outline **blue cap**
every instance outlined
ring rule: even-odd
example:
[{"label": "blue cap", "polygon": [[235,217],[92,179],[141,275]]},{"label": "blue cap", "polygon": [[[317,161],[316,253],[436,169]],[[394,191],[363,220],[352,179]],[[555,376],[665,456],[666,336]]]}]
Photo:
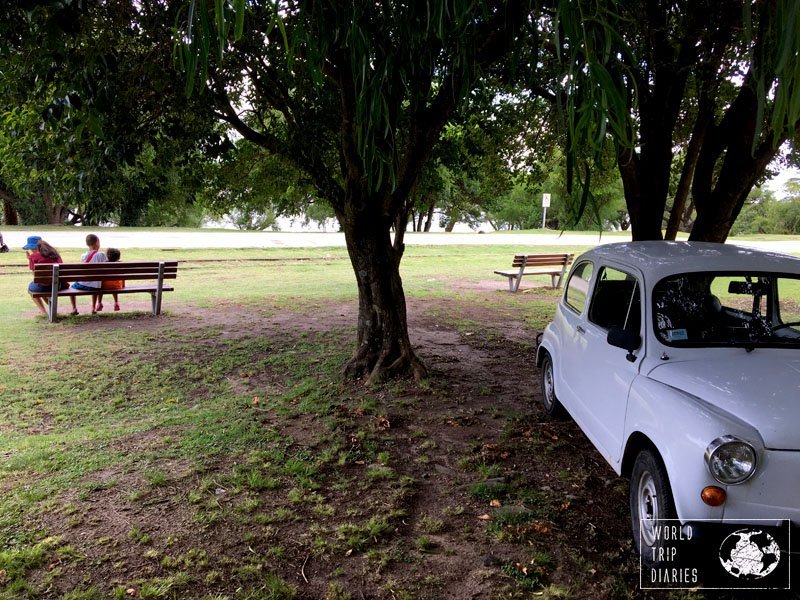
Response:
[{"label": "blue cap", "polygon": [[23,249],[30,250],[36,249],[37,243],[43,239],[39,236],[29,236],[27,239],[27,243],[23,247]]}]

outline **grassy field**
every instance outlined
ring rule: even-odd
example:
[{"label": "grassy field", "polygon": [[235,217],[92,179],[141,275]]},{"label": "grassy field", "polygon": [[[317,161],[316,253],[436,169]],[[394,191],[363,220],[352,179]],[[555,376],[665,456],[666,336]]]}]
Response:
[{"label": "grassy field", "polygon": [[[175,291],[164,298],[165,316],[156,320],[146,314],[148,299],[122,296],[123,313],[64,317],[54,325],[38,316],[24,289],[30,278],[22,251],[0,255],[0,530],[0,598],[359,598],[365,589],[378,598],[436,598],[454,584],[424,563],[442,559],[442,535],[470,536],[474,525],[448,526],[447,520],[466,520],[465,506],[456,502],[420,514],[420,473],[442,449],[426,427],[410,428],[398,442],[386,438],[389,411],[418,410],[415,394],[448,397],[431,384],[392,383],[374,391],[342,381],[339,372],[354,343],[355,282],[344,249],[224,251],[179,250],[168,254],[182,263]],[[548,320],[557,293],[543,291],[541,298],[503,293],[505,283],[491,271],[507,264],[516,247],[484,248],[412,247],[403,262],[406,293],[439,326],[469,337],[482,325],[456,308],[486,301],[485,282],[490,282],[489,303],[534,328]],[[547,586],[538,571],[529,577],[510,560],[480,575],[481,585],[524,597]],[[451,458],[472,477],[492,479],[502,470],[483,459],[474,461],[474,440],[466,454]],[[402,542],[390,541],[403,522],[413,519],[417,525]],[[150,251],[124,250],[123,260],[159,259]],[[480,502],[489,492],[479,486],[465,500]],[[487,403],[492,381],[478,385]],[[80,300],[79,309],[88,313],[88,300]],[[352,565],[337,564],[352,555]]]},{"label": "grassy field", "polygon": [[[0,599],[266,599],[323,598],[327,600],[455,598],[643,598],[629,538],[626,483],[614,475],[573,424],[550,422],[539,407],[538,372],[531,363],[535,336],[552,316],[559,291],[525,281],[526,292],[511,295],[493,269],[507,267],[518,246],[408,247],[402,268],[413,341],[431,370],[429,379],[420,383],[396,380],[373,389],[339,375],[355,344],[356,298],[353,274],[344,249],[175,250],[167,258],[182,261],[174,292],[165,295],[163,317],[148,316],[149,298],[122,296],[123,312],[67,317],[52,325],[38,315],[24,288],[31,277],[19,250],[0,257]],[[161,259],[152,251],[123,249],[123,260]],[[529,252],[582,252],[582,248],[529,248]],[[88,313],[88,298],[78,308]]]}]

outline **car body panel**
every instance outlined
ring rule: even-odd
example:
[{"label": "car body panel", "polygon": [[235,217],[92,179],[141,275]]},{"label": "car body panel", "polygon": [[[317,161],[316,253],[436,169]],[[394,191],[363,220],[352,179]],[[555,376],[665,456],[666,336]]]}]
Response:
[{"label": "car body panel", "polygon": [[731,491],[724,508],[724,521],[746,523],[749,519],[790,519],[795,525],[800,524],[800,476],[800,451],[781,451],[767,450],[759,457],[762,463],[761,467],[751,480]]},{"label": "car body panel", "polygon": [[[787,423],[800,424],[800,351],[793,357],[785,350],[769,348],[755,350],[751,352],[739,348],[716,352],[712,349],[703,361],[671,361],[658,366],[649,373],[648,377],[696,396],[708,399],[711,403],[753,425],[760,433],[767,448],[782,450],[799,450],[797,429],[785,427]],[[799,402],[786,402],[787,395],[796,398]],[[781,386],[773,385],[780,380]]]},{"label": "car body panel", "polygon": [[[676,511],[681,521],[716,519],[723,519],[724,507],[711,507],[701,502],[700,493],[703,488],[711,485],[720,486],[705,466],[704,454],[709,442],[723,435],[736,435],[759,447],[761,443],[757,431],[740,420],[699,399],[646,377],[639,377],[632,386],[625,429],[629,438],[634,431],[645,435],[659,451],[670,478]],[[665,414],[681,416],[679,422],[672,418],[665,418]],[[617,473],[621,474],[621,463],[613,465]],[[722,486],[729,490],[739,486]]]},{"label": "car body panel", "polygon": [[[578,314],[561,299],[553,320],[546,328],[536,355],[539,363],[544,351],[553,358],[555,392],[564,407],[616,472],[625,474],[626,449],[632,440],[647,439],[659,452],[670,480],[676,512],[681,521],[712,520],[739,522],[760,518],[800,520],[800,378],[800,351],[791,348],[689,347],[663,342],[654,332],[653,290],[660,280],[677,273],[716,271],[800,274],[800,259],[780,254],[721,244],[684,242],[634,242],[601,246],[577,258],[563,288],[565,297],[575,268],[585,260],[594,264],[585,308]],[[606,343],[607,330],[587,319],[599,275],[606,265],[633,275],[641,287],[642,345],[631,353]],[[739,485],[721,485],[711,474],[703,456],[710,442],[727,434],[750,442],[757,455],[757,470],[751,479]],[[722,507],[712,507],[701,502],[700,491],[711,484],[726,489],[728,500]]]}]

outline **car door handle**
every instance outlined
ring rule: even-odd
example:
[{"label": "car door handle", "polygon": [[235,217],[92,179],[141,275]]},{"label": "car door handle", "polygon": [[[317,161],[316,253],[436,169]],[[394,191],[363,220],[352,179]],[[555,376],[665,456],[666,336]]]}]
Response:
[{"label": "car door handle", "polygon": [[576,328],[576,331],[581,334],[583,334],[585,333],[585,329],[581,326],[579,324]]}]

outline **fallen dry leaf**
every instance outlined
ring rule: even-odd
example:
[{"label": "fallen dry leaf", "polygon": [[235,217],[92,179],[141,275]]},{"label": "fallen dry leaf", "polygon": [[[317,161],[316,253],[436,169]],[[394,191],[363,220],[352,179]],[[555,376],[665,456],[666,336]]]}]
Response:
[{"label": "fallen dry leaf", "polygon": [[490,506],[493,507],[498,508],[502,506],[501,501],[498,499],[494,499],[490,501]]},{"label": "fallen dry leaf", "polygon": [[549,535],[552,531],[551,527],[539,521],[535,521],[530,524],[530,529],[535,532],[539,534],[545,535]]},{"label": "fallen dry leaf", "polygon": [[478,515],[478,519],[484,521],[489,521],[493,518],[488,514],[484,514],[479,516]]}]

